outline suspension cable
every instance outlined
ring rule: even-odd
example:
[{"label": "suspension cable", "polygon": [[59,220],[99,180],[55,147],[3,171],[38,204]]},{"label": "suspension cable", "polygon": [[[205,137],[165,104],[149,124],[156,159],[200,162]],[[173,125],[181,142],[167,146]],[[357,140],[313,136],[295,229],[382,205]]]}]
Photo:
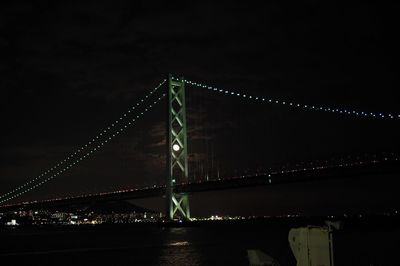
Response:
[{"label": "suspension cable", "polygon": [[[161,87],[167,80],[163,80],[159,85],[152,90],[120,117],[103,130],[84,145],[79,148],[74,152],[58,163],[35,178],[0,196],[0,204],[10,200],[28,192],[35,188],[36,188],[47,182],[76,165],[99,149],[110,140],[122,132],[129,126],[133,125],[135,121],[145,114],[144,113],[148,111],[166,95],[163,94],[151,104],[145,107],[143,111],[137,114],[133,119],[129,120],[126,117],[134,111],[138,111],[139,106],[141,105]],[[45,177],[73,159],[76,159],[68,165],[34,186],[33,183]],[[103,141],[100,140],[105,137],[106,133],[111,131],[115,129],[115,133],[111,135]],[[122,120],[126,120],[128,121],[126,123],[121,125]],[[13,196],[9,196],[19,191],[21,191]],[[118,125],[122,126],[117,130],[116,129]],[[83,153],[84,150],[88,150],[86,154]],[[31,184],[33,185],[28,188],[25,188]]]},{"label": "suspension cable", "polygon": [[260,96],[256,96],[245,93],[242,93],[235,90],[229,90],[218,88],[201,83],[196,82],[189,80],[184,79],[184,82],[191,85],[209,90],[215,92],[230,96],[240,97],[241,98],[251,100],[255,102],[273,104],[281,105],[299,109],[308,110],[321,111],[339,114],[355,116],[360,117],[370,118],[387,119],[400,119],[400,114],[395,114],[380,112],[375,112],[357,111],[353,109],[334,108],[325,106],[312,105],[308,104],[304,104],[288,101],[274,99]]}]

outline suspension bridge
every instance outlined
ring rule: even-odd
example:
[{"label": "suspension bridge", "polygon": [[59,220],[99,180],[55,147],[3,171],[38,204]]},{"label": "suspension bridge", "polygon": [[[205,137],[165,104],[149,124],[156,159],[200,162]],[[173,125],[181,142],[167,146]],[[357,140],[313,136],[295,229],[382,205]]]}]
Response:
[{"label": "suspension bridge", "polygon": [[[388,113],[377,113],[304,104],[251,95],[234,90],[223,89],[180,78],[168,77],[141,99],[118,119],[102,130],[94,137],[64,159],[39,175],[14,189],[0,196],[0,211],[6,211],[21,208],[42,208],[50,206],[62,206],[97,201],[112,201],[164,196],[165,200],[165,214],[170,220],[179,217],[185,219],[190,219],[190,213],[189,194],[205,191],[220,190],[253,186],[265,186],[288,183],[332,178],[363,177],[376,174],[383,175],[391,175],[400,173],[400,165],[396,154],[386,154],[365,159],[345,160],[297,166],[292,168],[278,169],[270,169],[266,171],[209,180],[189,180],[188,145],[186,113],[186,100],[185,91],[188,86],[204,89],[224,96],[242,98],[252,102],[279,105],[294,109],[309,110],[370,119],[399,120],[400,115]],[[130,127],[134,126],[138,120],[142,118],[155,106],[160,104],[164,99],[166,103],[166,138],[165,149],[166,157],[165,184],[107,192],[89,194],[71,197],[63,197],[47,200],[12,203],[8,203],[34,190],[55,179],[94,155],[106,144]]]}]

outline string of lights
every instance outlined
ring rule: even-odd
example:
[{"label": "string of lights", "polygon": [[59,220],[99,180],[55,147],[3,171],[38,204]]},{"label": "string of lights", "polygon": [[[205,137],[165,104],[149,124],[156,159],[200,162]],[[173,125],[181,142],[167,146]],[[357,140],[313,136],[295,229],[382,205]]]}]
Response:
[{"label": "string of lights", "polygon": [[[338,158],[335,163],[331,162],[328,160],[319,161],[319,163],[312,162],[302,162],[294,167],[272,168],[259,171],[242,174],[207,180],[199,180],[186,183],[186,185],[199,184],[206,182],[211,183],[242,179],[251,179],[258,176],[267,178],[264,182],[271,184],[278,182],[279,183],[282,176],[286,174],[325,170],[341,168],[345,168],[363,165],[368,165],[379,164],[385,162],[389,162],[398,161],[399,159],[398,155],[394,153],[383,153],[379,155],[376,154],[366,155],[372,158],[361,160],[358,157],[353,160],[345,160],[349,158]],[[104,192],[59,198],[48,199],[39,201],[25,202],[24,203],[29,204],[41,202],[43,203],[48,202],[59,201],[77,198],[83,198],[93,196],[109,195],[113,194],[147,190],[152,189],[165,188],[165,185],[155,185],[151,186],[136,188],[132,188],[108,192]],[[1,207],[8,206],[14,206],[22,204],[20,203],[4,205]]]},{"label": "string of lights", "polygon": [[[146,112],[148,111],[158,102],[166,95],[164,94],[151,104],[147,106],[144,110],[136,115],[135,118],[121,126],[115,133],[111,135],[107,138],[107,134],[116,129],[117,126],[124,120],[128,119],[128,114],[132,116],[132,112],[137,111],[139,107],[163,85],[167,80],[163,80],[161,83],[142,98],[133,106],[129,110],[123,114],[116,120],[104,129],[98,134],[90,140],[84,145],[79,148],[73,153],[68,156],[63,160],[58,163],[35,178],[4,194],[0,196],[0,199],[5,199],[0,201],[2,203],[21,195],[35,188],[52,179],[70,168],[90,155],[95,151],[117,135],[121,133],[125,129],[130,126],[139,118]],[[40,180],[75,158],[77,158],[75,161],[49,177],[43,181],[31,187],[31,189],[27,190],[26,189],[12,197],[7,197],[13,194]],[[83,151],[88,149],[90,149],[85,155],[83,155]],[[100,140],[105,138],[105,140],[103,141]],[[91,149],[92,145],[95,147]]]},{"label": "string of lights", "polygon": [[275,173],[279,174],[299,172],[333,168],[342,168],[351,166],[376,164],[384,162],[394,162],[399,161],[400,158],[398,154],[393,152],[389,153],[383,152],[379,154],[365,154],[354,156],[349,155],[345,157],[333,158],[327,159],[325,160],[307,161],[298,162],[294,164],[290,164],[272,167],[267,170],[262,170],[259,172],[253,172],[240,175],[242,177],[250,176],[254,176],[258,174]]},{"label": "string of lights", "polygon": [[[353,109],[335,108],[324,106],[297,103],[289,101],[280,100],[252,95],[235,91],[236,90],[229,90],[218,88],[189,80],[184,79],[184,82],[191,85],[209,90],[211,91],[220,93],[226,95],[238,97],[255,101],[256,102],[281,105],[305,110],[309,110],[320,111],[338,114],[348,115],[360,117],[370,118],[387,119],[392,120],[396,119],[400,119],[400,114],[392,114],[390,113],[376,112],[358,111]],[[180,80],[176,78],[172,79]]]},{"label": "string of lights", "polygon": [[[128,111],[124,113],[116,120],[85,144],[72,153],[63,160],[33,179],[14,189],[0,196],[0,204],[20,196],[39,187],[67,171],[89,157],[94,153],[102,148],[105,144],[131,126],[165,96],[164,93],[148,106],[143,106],[150,98],[167,80],[163,80],[161,83],[142,98],[133,106]],[[183,81],[187,84],[202,88],[225,95],[233,96],[262,103],[275,104],[289,106],[295,108],[319,111],[370,118],[389,119],[399,119],[400,115],[396,115],[384,113],[376,113],[326,107],[296,103],[256,96],[235,91],[236,90],[226,90],[214,87],[184,79]],[[131,115],[135,118],[130,119]],[[179,80],[177,78],[172,79]]]},{"label": "string of lights", "polygon": [[98,151],[107,143],[112,139],[121,133],[130,126],[134,125],[135,121],[142,117],[145,113],[151,110],[161,99],[165,97],[165,93],[160,96],[154,102],[146,107],[143,112],[133,118],[123,125],[111,135],[103,141],[102,141],[96,146],[95,146],[86,153],[75,160],[68,165],[47,178],[36,184],[23,190],[20,192],[4,199],[0,201],[0,205],[1,204],[10,200],[18,197],[44,184],[65,172],[81,162],[85,159],[90,156],[97,151]]},{"label": "string of lights", "polygon": [[[332,170],[340,168],[346,168],[355,167],[363,165],[369,165],[380,164],[386,162],[394,162],[400,159],[393,154],[392,153],[392,157],[377,158],[369,160],[360,160],[350,161],[344,162],[344,161],[333,164],[329,164],[329,161],[324,162],[326,163],[305,165],[301,167],[292,168],[274,169],[271,168],[265,171],[260,171],[242,174],[220,178],[207,180],[200,180],[189,183],[192,184],[199,184],[205,182],[221,182],[225,181],[243,179],[243,180],[250,179],[257,177],[266,177],[268,178],[264,181],[270,184],[282,181],[281,179],[284,175],[288,174],[301,173],[315,171],[323,171]],[[287,176],[294,181],[296,177],[292,176]],[[287,177],[284,179],[288,180]]]}]

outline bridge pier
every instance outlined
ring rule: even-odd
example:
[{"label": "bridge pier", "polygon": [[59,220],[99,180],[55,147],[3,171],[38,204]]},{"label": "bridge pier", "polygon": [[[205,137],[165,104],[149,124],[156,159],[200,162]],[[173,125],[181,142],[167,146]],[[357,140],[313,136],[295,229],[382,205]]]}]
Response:
[{"label": "bridge pier", "polygon": [[188,182],[188,167],[187,144],[186,110],[185,97],[185,88],[184,79],[176,80],[169,74],[167,85],[167,124],[166,149],[167,159],[166,202],[166,216],[172,220],[175,218],[182,218],[188,220],[190,219],[189,197],[187,193],[175,193],[174,189],[175,183],[181,183]]}]

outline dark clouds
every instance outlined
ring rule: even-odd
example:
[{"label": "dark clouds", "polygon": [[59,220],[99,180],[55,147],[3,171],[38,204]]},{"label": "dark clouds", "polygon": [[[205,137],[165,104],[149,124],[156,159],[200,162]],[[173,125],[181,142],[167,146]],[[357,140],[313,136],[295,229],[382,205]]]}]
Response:
[{"label": "dark clouds", "polygon": [[[204,1],[200,3],[177,2],[129,1],[64,3],[51,1],[25,2],[2,4],[0,11],[0,64],[2,101],[0,117],[2,121],[0,192],[5,192],[50,166],[81,145],[134,104],[136,100],[160,82],[168,72],[227,88],[233,88],[255,94],[298,102],[373,111],[399,112],[396,94],[399,83],[398,73],[397,8],[368,4],[339,6],[334,4],[300,3],[288,6],[271,3],[240,3]],[[293,111],[274,106],[244,105],[237,100],[229,101],[222,97],[196,91],[188,93],[188,118],[192,169],[198,176],[200,168],[214,163],[214,176],[218,163],[226,174],[283,163],[367,152],[399,151],[397,122],[370,121],[321,113]],[[36,194],[27,195],[26,199],[64,194],[71,190],[106,190],[118,186],[162,182],[164,153],[164,106],[160,106],[143,121],[107,147],[97,158],[87,162],[60,180],[64,186],[57,186],[57,181],[51,182]]]}]

